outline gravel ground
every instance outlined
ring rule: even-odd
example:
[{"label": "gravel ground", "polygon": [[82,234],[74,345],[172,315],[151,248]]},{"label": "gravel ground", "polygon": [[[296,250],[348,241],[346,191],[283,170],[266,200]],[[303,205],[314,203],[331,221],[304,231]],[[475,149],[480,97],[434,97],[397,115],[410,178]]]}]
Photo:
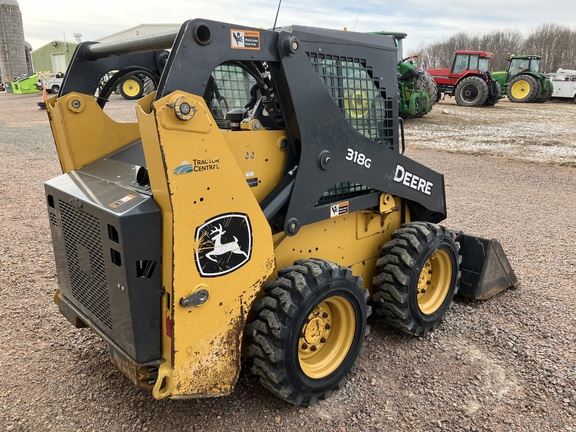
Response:
[{"label": "gravel ground", "polygon": [[[109,362],[106,345],[87,330],[75,330],[59,313],[51,300],[57,284],[42,182],[61,173],[45,111],[38,110],[39,95],[0,94],[0,174],[1,188],[0,297],[4,310],[0,317],[0,360],[5,372],[0,377],[0,430],[27,431],[178,431],[255,430],[288,431],[309,428],[320,431],[376,430],[455,431],[576,431],[576,272],[575,211],[576,168],[575,130],[576,105],[564,103],[521,105],[503,101],[491,109],[459,108],[450,100],[440,102],[427,117],[406,122],[407,155],[445,174],[449,218],[444,222],[448,227],[501,241],[522,285],[481,303],[457,298],[443,325],[424,339],[413,339],[388,330],[378,319],[372,319],[365,351],[345,387],[329,399],[307,409],[283,403],[262,389],[250,374],[244,371],[231,397],[182,401],[155,401],[150,393],[136,388]],[[110,109],[121,113],[125,101],[111,102]]]}]

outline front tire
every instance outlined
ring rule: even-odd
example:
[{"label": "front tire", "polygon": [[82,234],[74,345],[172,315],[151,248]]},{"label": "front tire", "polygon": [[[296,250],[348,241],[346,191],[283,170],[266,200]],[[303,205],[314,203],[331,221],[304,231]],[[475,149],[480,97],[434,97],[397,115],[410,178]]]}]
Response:
[{"label": "front tire", "polygon": [[353,276],[350,269],[323,260],[309,259],[296,261],[294,265],[280,269],[278,278],[266,284],[264,288],[265,295],[254,306],[257,316],[246,328],[247,336],[251,339],[246,351],[251,370],[259,379],[260,383],[281,398],[296,405],[308,406],[328,397],[333,390],[340,388],[362,350],[364,337],[367,329],[366,321],[371,309],[365,304],[369,292],[361,287],[361,278]]},{"label": "front tire", "polygon": [[489,92],[487,83],[481,78],[477,76],[471,76],[463,79],[459,82],[455,90],[455,97],[456,101],[459,106],[473,107],[482,106],[488,98]]},{"label": "front tire", "polygon": [[118,87],[121,95],[128,100],[135,100],[141,98],[143,94],[144,90],[144,86],[142,80],[138,76],[134,75],[130,75],[121,82]]},{"label": "front tire", "polygon": [[489,92],[490,93],[485,103],[484,102],[484,106],[494,106],[500,100],[502,96],[502,92],[500,83],[498,81],[494,81],[492,86],[490,87]]},{"label": "front tire", "polygon": [[455,234],[438,225],[425,222],[414,222],[405,224],[392,234],[392,240],[384,245],[381,256],[376,265],[376,275],[373,281],[376,290],[373,296],[377,313],[383,316],[386,323],[399,331],[416,336],[424,336],[441,322],[447,312],[458,289],[459,269],[459,247]]}]

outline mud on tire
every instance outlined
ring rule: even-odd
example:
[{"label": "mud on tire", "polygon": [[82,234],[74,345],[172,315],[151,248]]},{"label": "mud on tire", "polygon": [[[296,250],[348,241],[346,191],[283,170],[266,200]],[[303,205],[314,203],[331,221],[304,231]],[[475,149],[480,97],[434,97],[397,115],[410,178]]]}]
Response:
[{"label": "mud on tire", "polygon": [[278,278],[267,283],[264,289],[265,295],[253,305],[257,316],[246,328],[246,335],[249,339],[246,352],[250,369],[259,379],[260,383],[281,398],[296,405],[308,406],[329,396],[333,390],[340,388],[362,350],[364,337],[367,332],[366,320],[372,310],[365,304],[369,292],[361,287],[361,278],[353,276],[350,269],[323,260],[310,259],[296,261],[294,265],[280,269]]}]

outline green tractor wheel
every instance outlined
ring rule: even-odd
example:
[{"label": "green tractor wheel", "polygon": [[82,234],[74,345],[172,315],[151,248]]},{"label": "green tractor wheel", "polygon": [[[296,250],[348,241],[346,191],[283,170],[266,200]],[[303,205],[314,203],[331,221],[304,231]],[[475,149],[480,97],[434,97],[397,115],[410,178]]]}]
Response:
[{"label": "green tractor wheel", "polygon": [[539,95],[541,90],[540,83],[532,76],[527,74],[523,74],[517,76],[511,80],[507,90],[507,95],[510,101],[520,103],[530,103],[535,102]]}]

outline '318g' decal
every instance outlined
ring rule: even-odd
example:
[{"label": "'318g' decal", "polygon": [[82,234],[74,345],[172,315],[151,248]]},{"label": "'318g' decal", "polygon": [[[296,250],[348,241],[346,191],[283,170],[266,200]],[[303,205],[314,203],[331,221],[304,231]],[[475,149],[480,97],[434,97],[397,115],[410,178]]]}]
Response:
[{"label": "'318g' decal", "polygon": [[371,159],[366,157],[366,155],[350,148],[348,148],[347,151],[346,160],[351,161],[367,168],[371,168]]}]

